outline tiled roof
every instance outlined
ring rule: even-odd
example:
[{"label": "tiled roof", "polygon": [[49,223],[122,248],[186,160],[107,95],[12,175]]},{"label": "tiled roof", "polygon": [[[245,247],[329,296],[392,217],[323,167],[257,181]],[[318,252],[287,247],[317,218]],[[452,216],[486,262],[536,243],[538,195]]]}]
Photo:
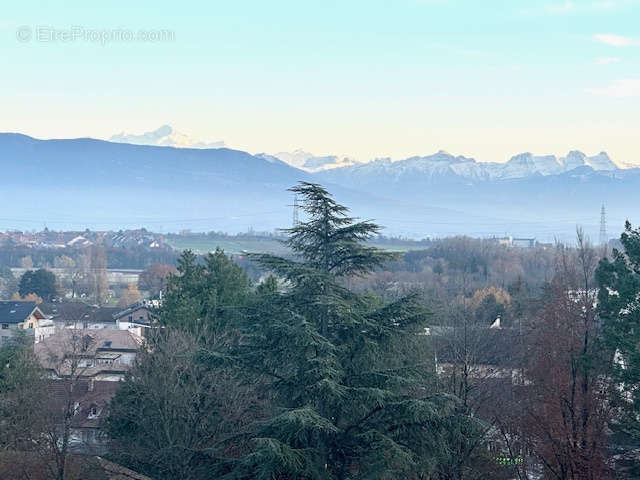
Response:
[{"label": "tiled roof", "polygon": [[135,472],[122,466],[106,460],[100,457],[96,457],[105,473],[108,477],[109,480],[151,480],[151,478],[141,474]]},{"label": "tiled roof", "polygon": [[[114,463],[98,456],[80,455],[70,455],[67,459],[69,470],[79,474],[73,478],[82,478],[82,480],[151,480],[151,478]],[[48,463],[43,461],[43,457],[34,452],[0,452],[0,478],[4,480],[15,479],[17,467],[24,477],[33,480],[45,480],[50,478],[50,470],[44,466]]]},{"label": "tiled roof", "polygon": [[116,319],[121,318],[133,313],[134,312],[141,310],[151,311],[151,309],[145,304],[141,302],[131,305],[124,310],[119,311],[118,313],[114,314],[114,318]]},{"label": "tiled roof", "polygon": [[[34,345],[35,353],[43,367],[55,371],[58,375],[67,376],[71,374],[72,365],[71,358],[83,358],[88,359],[105,358],[110,354],[121,352],[134,352],[142,345],[142,338],[132,332],[125,330],[102,329],[96,330],[72,329],[64,329]],[[111,364],[94,362],[91,367],[76,367],[76,373],[84,377],[94,376],[101,373],[120,373],[125,372],[130,368],[126,365],[118,363]]]},{"label": "tiled roof", "polygon": [[[121,385],[121,382],[105,381],[96,381],[83,379],[75,381],[72,385],[70,380],[49,380],[47,384],[48,399],[49,405],[55,408],[53,412],[63,416],[68,400],[78,408],[71,422],[75,428],[97,428],[105,415],[109,402]],[[92,415],[92,408],[97,409],[98,415]]]},{"label": "tiled roof", "polygon": [[6,301],[0,301],[0,323],[9,324],[15,324],[24,322],[34,311],[36,308],[36,303],[31,301],[24,302]]},{"label": "tiled roof", "polygon": [[101,307],[94,305],[89,305],[83,302],[59,302],[55,303],[44,303],[39,307],[46,315],[50,316],[57,321],[73,322],[102,323],[116,323],[115,316],[122,309],[114,307]]}]

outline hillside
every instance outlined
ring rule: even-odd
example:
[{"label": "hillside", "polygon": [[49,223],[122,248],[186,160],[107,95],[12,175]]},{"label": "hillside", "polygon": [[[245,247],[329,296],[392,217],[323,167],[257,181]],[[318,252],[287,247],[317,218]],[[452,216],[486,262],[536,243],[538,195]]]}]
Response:
[{"label": "hillside", "polygon": [[146,227],[154,231],[175,232],[180,230],[240,232],[252,228],[263,232],[291,225],[293,197],[286,189],[301,180],[322,183],[358,217],[374,219],[386,227],[385,234],[418,238],[465,234],[476,236],[510,235],[535,237],[542,241],[572,237],[576,224],[581,224],[593,238],[597,238],[600,205],[606,204],[612,235],[620,229],[631,206],[640,202],[640,169],[620,169],[603,153],[590,157],[575,151],[562,158],[518,155],[505,164],[483,163],[464,157],[455,157],[444,152],[395,162],[382,160],[312,173],[298,169],[272,156],[251,154],[226,148],[185,148],[124,144],[91,139],[39,140],[20,134],[0,133],[0,175],[7,180],[0,193],[0,229],[39,229],[46,225],[55,229],[120,229]]},{"label": "hillside", "polygon": [[20,134],[0,134],[0,177],[12,180],[5,184],[1,193],[3,226],[7,228],[32,228],[46,222],[54,227],[85,226],[100,228],[124,228],[135,224],[170,229],[216,227],[225,230],[246,229],[249,224],[261,229],[269,229],[290,221],[290,211],[282,207],[292,201],[285,189],[298,181],[310,178],[307,174],[274,159],[270,161],[239,151],[227,149],[182,149],[114,143],[94,139],[38,140]]}]

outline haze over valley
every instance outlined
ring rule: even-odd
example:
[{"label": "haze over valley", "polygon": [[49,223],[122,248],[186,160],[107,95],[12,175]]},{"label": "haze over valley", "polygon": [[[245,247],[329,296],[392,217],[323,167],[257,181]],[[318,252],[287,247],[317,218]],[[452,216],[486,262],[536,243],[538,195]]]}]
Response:
[{"label": "haze over valley", "polygon": [[[439,237],[464,234],[479,237],[503,236],[532,237],[544,242],[571,238],[578,224],[594,238],[598,235],[600,207],[605,204],[612,236],[616,236],[628,214],[628,206],[640,201],[640,168],[620,168],[604,151],[590,156],[575,149],[562,156],[519,153],[505,162],[481,162],[443,152],[397,160],[381,159],[359,163],[333,156],[315,157],[302,151],[292,154],[251,154],[210,143],[197,141],[166,126],[141,135],[122,134],[111,138],[118,143],[94,139],[41,140],[19,134],[0,134],[0,175],[15,179],[0,194],[4,199],[0,228],[39,229],[45,224],[53,228],[81,229],[86,227],[111,229],[143,227],[170,232],[179,230],[240,232],[249,230],[270,231],[291,225],[293,196],[286,190],[298,181],[319,182],[331,188],[336,198],[349,203],[355,216],[374,219],[385,226],[384,234],[414,238]],[[39,193],[14,204],[6,202],[24,188],[34,188]],[[43,206],[41,196],[49,198]]]}]

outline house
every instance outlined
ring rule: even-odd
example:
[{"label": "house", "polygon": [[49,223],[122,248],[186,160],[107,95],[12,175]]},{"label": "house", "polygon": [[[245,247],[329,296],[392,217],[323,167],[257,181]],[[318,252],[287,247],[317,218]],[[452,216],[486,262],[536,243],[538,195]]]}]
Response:
[{"label": "house", "polygon": [[87,247],[92,245],[93,243],[82,235],[78,235],[66,243],[66,246],[71,247]]},{"label": "house", "polygon": [[512,240],[512,244],[514,247],[523,248],[534,248],[536,244],[536,239],[534,238],[513,238]]},{"label": "house", "polygon": [[510,236],[506,237],[499,237],[494,240],[500,245],[509,247],[526,248],[534,248],[536,245],[536,238],[518,238]]},{"label": "house", "polygon": [[0,301],[0,344],[6,342],[15,335],[18,330],[25,330],[28,334],[34,338],[34,342],[38,343],[55,333],[55,327],[53,323],[39,308],[34,301]]},{"label": "house", "polygon": [[130,331],[111,329],[82,329],[64,328],[33,347],[39,362],[48,373],[47,387],[48,393],[48,401],[47,405],[55,422],[55,429],[62,429],[64,418],[70,418],[70,438],[69,443],[71,452],[86,455],[103,455],[108,452],[107,438],[101,428],[110,401],[122,384],[125,376],[134,364],[139,349],[143,343],[142,339]]},{"label": "house", "polygon": [[504,246],[511,247],[513,242],[513,238],[509,236],[507,237],[503,237],[495,238],[495,241],[500,245]]},{"label": "house", "polygon": [[50,378],[55,379],[91,379],[95,381],[111,381],[116,382],[124,379],[125,375],[134,364],[137,353],[143,342],[142,338],[131,331],[125,330],[99,329],[94,330],[78,329],[63,329],[34,346],[35,353],[42,366],[49,372]]},{"label": "house", "polygon": [[102,307],[95,305],[91,305],[81,302],[52,302],[40,304],[40,308],[43,313],[53,320],[57,330],[66,328],[79,329],[88,329],[92,330],[99,329],[118,329],[117,323],[114,316],[122,310],[116,307]]},{"label": "house", "polygon": [[78,329],[99,330],[103,329],[116,330],[126,330],[144,337],[144,332],[151,327],[153,309],[159,305],[158,300],[146,300],[131,305],[125,309],[117,307],[103,307],[95,305],[91,305],[81,302],[56,302],[44,303],[40,305],[40,310],[53,321],[57,330],[66,329]]},{"label": "house", "polygon": [[128,330],[133,332],[140,336],[144,336],[147,329],[151,328],[153,319],[153,311],[154,305],[148,301],[143,301],[134,304],[114,315],[114,318],[117,324],[117,328],[124,330]]},{"label": "house", "polygon": [[72,414],[69,443],[71,452],[95,455],[104,455],[107,451],[107,438],[101,428],[101,423],[106,416],[109,403],[120,386],[120,382],[104,381],[97,381],[93,379],[81,379],[77,380],[66,379],[62,380],[49,380],[47,386],[49,405],[53,413],[61,416],[60,421],[67,410]]},{"label": "house", "polygon": [[466,328],[460,327],[432,327],[430,333],[432,344],[434,349],[436,373],[441,376],[450,375],[463,368],[469,378],[475,382],[486,383],[495,380],[504,380],[515,385],[523,382],[520,361],[523,353],[522,338],[517,330],[500,328],[499,318],[489,327],[470,326]]},{"label": "house", "polygon": [[483,425],[483,432],[480,442],[499,463],[509,465],[522,462],[530,454],[524,445],[517,441],[521,432],[510,429],[510,424],[502,424],[502,419],[518,413],[523,401],[530,393],[531,381],[526,377],[523,362],[526,352],[525,336],[519,329],[503,328],[498,319],[490,326],[462,325],[451,327],[432,327],[426,336],[433,347],[436,374],[441,385],[461,398],[469,412]]}]

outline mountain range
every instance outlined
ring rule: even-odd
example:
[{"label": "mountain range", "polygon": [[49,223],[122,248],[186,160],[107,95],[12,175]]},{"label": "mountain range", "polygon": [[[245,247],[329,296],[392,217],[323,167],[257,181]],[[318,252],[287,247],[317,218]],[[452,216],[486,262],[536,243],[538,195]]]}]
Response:
[{"label": "mountain range", "polygon": [[[227,148],[176,148],[172,146],[140,145],[91,139],[40,140],[16,133],[0,133],[0,176],[6,180],[0,192],[0,228],[39,229],[46,223],[49,228],[124,228],[144,226],[152,230],[171,231],[187,228],[200,231],[270,230],[291,225],[293,199],[287,188],[302,180],[322,183],[358,217],[371,218],[388,227],[384,233],[416,237],[468,234],[477,236],[506,235],[535,237],[542,241],[573,238],[576,224],[581,224],[592,238],[597,239],[600,206],[606,204],[611,235],[617,235],[627,217],[633,222],[640,199],[640,168],[619,168],[604,152],[591,156],[573,150],[563,157],[520,154],[503,163],[485,163],[443,152],[395,161],[380,159],[368,163],[338,162],[346,165],[323,169],[338,157],[307,163],[314,158],[301,151],[296,160],[283,155],[253,154]],[[154,138],[171,138],[175,131],[166,129]],[[297,162],[304,170],[288,164]]]},{"label": "mountain range", "polygon": [[308,172],[317,172],[329,169],[355,165],[359,163],[347,157],[341,157],[334,155],[318,156],[298,148],[292,152],[280,152],[272,155],[261,153],[256,155],[266,158],[274,157],[292,166]]},{"label": "mountain range", "polygon": [[454,156],[444,151],[440,151],[432,155],[411,157],[403,160],[378,159],[371,162],[323,172],[321,176],[327,179],[342,179],[348,176],[351,181],[367,182],[384,177],[385,181],[400,182],[417,176],[423,181],[440,180],[444,177],[456,177],[471,181],[490,181],[523,178],[538,175],[544,176],[561,174],[579,167],[588,167],[596,171],[615,171],[620,169],[604,151],[594,156],[588,156],[579,151],[571,151],[564,157],[559,158],[554,155],[537,156],[530,153],[522,153],[513,157],[505,163],[489,162],[478,162],[473,159],[462,156]]},{"label": "mountain range", "polygon": [[[579,151],[571,151],[564,157],[559,158],[554,155],[537,156],[530,153],[522,153],[513,157],[507,162],[478,162],[471,158],[450,155],[444,150],[428,156],[417,156],[393,162],[390,158],[377,159],[368,163],[359,162],[346,156],[330,155],[316,155],[302,149],[297,149],[292,152],[279,152],[274,154],[260,153],[256,155],[265,158],[274,157],[296,168],[312,173],[353,165],[353,170],[362,173],[385,170],[385,174],[396,175],[405,173],[427,175],[448,173],[477,180],[489,180],[511,178],[519,178],[538,173],[542,175],[556,174],[571,170],[579,166],[589,166],[596,170],[615,170],[620,168],[603,152],[590,157]],[[121,133],[111,136],[109,141],[142,145],[171,146],[182,148],[220,148],[225,146],[224,141],[210,142],[199,140],[177,131],[168,125],[164,125],[155,130],[140,134]],[[626,168],[633,168],[633,165],[622,165]]]}]

